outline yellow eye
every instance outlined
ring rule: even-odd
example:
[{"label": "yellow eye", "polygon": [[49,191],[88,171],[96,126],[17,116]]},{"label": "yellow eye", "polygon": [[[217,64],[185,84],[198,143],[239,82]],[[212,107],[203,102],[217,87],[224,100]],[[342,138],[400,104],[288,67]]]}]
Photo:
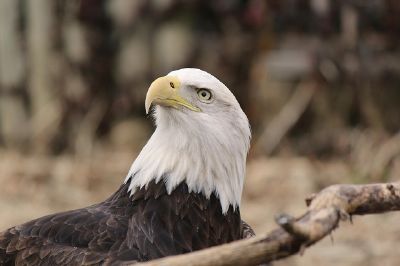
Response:
[{"label": "yellow eye", "polygon": [[199,89],[197,92],[198,96],[200,100],[200,101],[208,103],[211,102],[212,98],[212,96],[211,92],[207,89]]}]

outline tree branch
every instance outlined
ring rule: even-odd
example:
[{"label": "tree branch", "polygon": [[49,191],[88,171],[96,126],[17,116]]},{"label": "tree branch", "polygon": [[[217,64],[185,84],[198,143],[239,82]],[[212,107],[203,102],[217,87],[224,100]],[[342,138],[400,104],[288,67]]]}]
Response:
[{"label": "tree branch", "polygon": [[352,215],[376,214],[384,212],[400,210],[400,182],[395,183],[360,185],[333,185],[306,199],[308,211],[297,219],[285,214],[279,215],[275,220],[280,227],[267,234],[261,235],[251,238],[237,241],[227,244],[210,248],[192,253],[164,258],[144,263],[136,264],[142,266],[182,265],[189,266],[257,265],[284,258],[303,251],[307,247],[322,239],[338,227],[340,220],[346,220]]}]

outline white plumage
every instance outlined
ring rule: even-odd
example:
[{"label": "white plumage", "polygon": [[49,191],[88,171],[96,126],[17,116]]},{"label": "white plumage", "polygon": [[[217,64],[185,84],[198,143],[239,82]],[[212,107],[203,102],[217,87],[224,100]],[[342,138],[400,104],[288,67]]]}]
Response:
[{"label": "white plumage", "polygon": [[[245,173],[246,159],[250,143],[251,134],[248,120],[236,99],[229,89],[215,77],[208,73],[198,69],[186,68],[170,72],[165,78],[179,84],[170,84],[174,87],[179,85],[178,95],[189,103],[193,110],[181,105],[177,106],[174,102],[167,106],[163,104],[155,106],[153,114],[156,122],[156,129],[152,136],[132,165],[125,181],[126,183],[132,177],[129,187],[131,195],[139,188],[145,187],[152,180],[165,182],[168,193],[172,192],[177,185],[185,181],[191,191],[202,193],[208,198],[214,190],[220,199],[222,210],[225,214],[231,204],[235,209],[240,203]],[[212,98],[208,101],[203,100],[198,93],[200,88],[204,88],[211,92]],[[194,111],[195,107],[201,111]]]}]

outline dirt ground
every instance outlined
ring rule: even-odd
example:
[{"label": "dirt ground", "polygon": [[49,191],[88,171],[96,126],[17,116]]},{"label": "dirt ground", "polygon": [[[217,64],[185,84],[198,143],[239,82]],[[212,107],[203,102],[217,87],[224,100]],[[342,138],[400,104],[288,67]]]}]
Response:
[{"label": "dirt ground", "polygon": [[[123,180],[135,155],[130,151],[98,150],[93,155],[82,158],[65,155],[54,158],[23,155],[0,150],[0,230],[46,214],[86,206],[102,200],[113,192]],[[241,209],[243,219],[253,226],[257,233],[267,232],[275,228],[274,215],[284,212],[294,215],[300,215],[305,209],[304,197],[332,183],[354,183],[354,170],[346,160],[319,161],[301,157],[281,157],[279,158],[258,158],[249,160],[248,169]],[[316,265],[336,266],[400,265],[400,254],[397,249],[400,238],[400,212],[399,213],[354,217],[353,224],[343,223],[330,238],[325,239],[305,251],[304,256],[297,255],[273,264],[280,266],[305,265],[309,266]],[[387,180],[392,180],[396,174],[400,172],[400,163],[396,161]]]}]

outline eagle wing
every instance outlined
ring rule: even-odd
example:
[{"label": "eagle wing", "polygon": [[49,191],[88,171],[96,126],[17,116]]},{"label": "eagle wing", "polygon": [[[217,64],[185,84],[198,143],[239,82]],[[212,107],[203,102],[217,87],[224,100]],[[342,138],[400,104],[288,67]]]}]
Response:
[{"label": "eagle wing", "polygon": [[126,249],[123,248],[127,229],[128,218],[122,215],[118,216],[108,213],[108,209],[100,205],[46,216],[12,228],[0,233],[0,265],[73,265],[95,265],[124,259],[135,260],[135,255],[134,250],[130,250],[130,252],[125,254]]}]

